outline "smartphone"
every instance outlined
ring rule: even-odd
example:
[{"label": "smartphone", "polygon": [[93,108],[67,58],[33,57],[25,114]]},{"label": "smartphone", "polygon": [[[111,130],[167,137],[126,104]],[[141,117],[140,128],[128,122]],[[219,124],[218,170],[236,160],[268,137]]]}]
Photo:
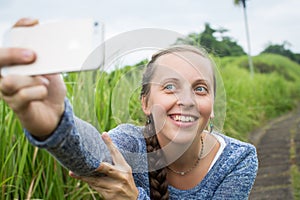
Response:
[{"label": "smartphone", "polygon": [[102,44],[104,40],[104,26],[102,22],[91,19],[75,19],[71,20],[50,21],[30,27],[16,27],[9,30],[4,34],[3,42],[5,47],[18,47],[32,49],[37,55],[36,61],[30,64],[7,66],[1,68],[1,76],[6,76],[11,74],[26,75],[37,75],[79,71],[96,69],[103,65],[104,59],[104,45]]}]

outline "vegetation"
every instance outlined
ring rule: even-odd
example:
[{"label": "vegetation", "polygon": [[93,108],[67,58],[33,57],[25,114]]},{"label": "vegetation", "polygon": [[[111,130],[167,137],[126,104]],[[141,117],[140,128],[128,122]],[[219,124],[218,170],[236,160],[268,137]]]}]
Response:
[{"label": "vegetation", "polygon": [[293,192],[294,198],[295,200],[299,200],[300,198],[300,169],[298,168],[296,160],[298,155],[296,153],[298,149],[300,147],[296,145],[297,143],[296,141],[297,127],[293,127],[290,132],[291,136],[291,143],[290,154],[291,166],[290,171],[291,181]]},{"label": "vegetation", "polygon": [[218,56],[219,57],[232,56],[236,56],[245,55],[245,53],[243,49],[240,45],[238,45],[236,41],[230,37],[224,35],[228,30],[223,28],[215,29],[212,28],[208,22],[207,24],[206,22],[204,31],[201,33],[192,33],[187,36],[188,37],[183,38],[179,38],[176,43],[179,44],[187,44],[198,45],[204,47],[208,52]]},{"label": "vegetation", "polygon": [[[293,109],[300,99],[300,69],[299,60],[292,59],[298,56],[285,48],[285,45],[271,45],[261,54],[253,58],[255,69],[253,78],[248,71],[249,64],[245,52],[232,38],[223,35],[227,30],[223,28],[216,30],[206,23],[204,32],[190,34],[185,38],[178,39],[177,43],[184,43],[197,44],[203,46],[211,53],[217,55],[216,59],[220,78],[224,81],[218,81],[218,89],[215,109],[216,119],[215,123],[217,128],[225,134],[247,142],[249,132],[262,125],[269,120]],[[25,138],[21,125],[14,114],[3,101],[0,101],[0,187],[0,199],[6,200],[15,199],[101,199],[84,184],[69,177],[67,171],[44,150],[33,147]],[[141,76],[146,59],[134,66],[127,66],[109,73],[98,71],[65,74],[64,77],[68,92],[67,95],[71,102],[76,115],[94,125],[100,132],[109,130],[121,123],[128,122],[143,125],[145,120],[141,108],[139,98]],[[225,124],[219,114],[226,110]],[[294,169],[293,173],[299,177],[299,169]],[[221,92],[225,87],[226,95]],[[298,185],[297,181],[294,185]]]},{"label": "vegetation", "polygon": [[[223,79],[227,95],[227,116],[223,130],[225,134],[247,141],[247,134],[256,127],[260,126],[267,121],[292,109],[300,98],[300,66],[285,57],[272,54],[263,54],[253,58],[256,68],[256,72],[252,80],[246,68],[247,56],[221,58],[217,60],[220,73]],[[1,144],[0,149],[0,183],[1,187],[0,194],[0,199],[28,199],[32,198],[49,199],[99,199],[85,184],[69,178],[65,169],[43,150],[38,149],[29,144],[25,138],[21,126],[13,113],[1,100],[0,105],[1,110],[0,135]],[[139,105],[139,86],[142,69],[144,62],[132,67],[128,66],[122,69],[116,70],[110,74],[98,71],[97,73],[91,72],[69,74],[64,77],[68,90],[68,95],[74,106],[75,113],[93,124],[101,131],[108,130],[123,122],[129,122],[143,125],[144,118]]]},{"label": "vegetation", "polygon": [[244,140],[248,138],[247,133],[256,127],[260,126],[265,122],[294,108],[294,107],[299,101],[300,95],[300,78],[299,80],[300,70],[299,65],[285,57],[272,54],[263,54],[252,58],[256,67],[256,72],[253,78],[251,78],[247,70],[247,57],[245,56],[235,58],[233,57],[227,57],[220,60],[220,69],[226,90],[227,100],[227,113],[224,128],[225,133],[237,138]]},{"label": "vegetation", "polygon": [[284,44],[270,44],[261,52],[264,53],[271,53],[281,55],[287,57],[296,62],[299,64],[300,64],[300,54],[293,53],[293,52],[286,47],[289,46],[289,43],[286,41],[282,43]]}]

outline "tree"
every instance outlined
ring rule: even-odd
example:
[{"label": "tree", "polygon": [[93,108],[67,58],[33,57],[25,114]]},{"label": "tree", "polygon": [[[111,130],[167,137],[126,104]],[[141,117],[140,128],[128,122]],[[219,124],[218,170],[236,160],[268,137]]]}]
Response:
[{"label": "tree", "polygon": [[[192,33],[187,36],[188,37],[182,38],[178,38],[176,44],[184,44],[199,45],[205,48],[208,52],[208,53],[212,53],[216,55],[221,57],[228,56],[238,56],[245,55],[245,53],[241,46],[240,46],[231,38],[227,36],[222,35],[229,30],[223,28],[219,28],[221,29],[216,30],[211,27],[209,23],[205,23],[205,28],[203,32],[201,33]],[[214,34],[216,34],[214,33],[221,34],[221,38],[217,39]]]},{"label": "tree", "polygon": [[253,67],[254,69],[253,64],[251,56],[251,52],[250,37],[248,25],[248,22],[246,8],[246,1],[248,0],[234,0],[234,4],[238,6],[242,4],[244,13],[244,18],[246,34],[247,39],[248,53],[248,57],[249,67],[250,69],[251,77],[253,77],[253,70],[254,72]]},{"label": "tree", "polygon": [[287,48],[292,45],[289,42],[285,41],[281,44],[271,44],[271,43],[260,53],[269,53],[278,54],[287,57],[296,62],[300,64],[300,59],[299,54],[294,53],[290,50]]},{"label": "tree", "polygon": [[219,29],[218,28],[216,32],[218,32],[222,40],[225,39],[223,38],[227,36],[224,36],[224,33],[228,32],[228,29],[221,27]]}]

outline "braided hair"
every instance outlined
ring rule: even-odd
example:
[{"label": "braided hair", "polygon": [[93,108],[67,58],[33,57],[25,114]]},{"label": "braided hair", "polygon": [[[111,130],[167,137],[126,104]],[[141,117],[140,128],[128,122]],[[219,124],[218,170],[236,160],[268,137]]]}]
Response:
[{"label": "braided hair", "polygon": [[166,164],[165,158],[161,150],[160,152],[161,147],[158,141],[153,119],[151,114],[149,117],[148,115],[147,123],[144,130],[144,136],[146,141],[146,145],[148,156],[148,169],[150,188],[150,198],[153,199],[158,199],[165,200],[169,199],[168,184],[166,177],[167,173],[167,169],[165,168]]},{"label": "braided hair", "polygon": [[[158,140],[152,115],[151,113],[147,118],[147,120],[144,131],[144,135],[146,144],[148,159],[148,170],[150,189],[150,199],[158,199],[165,200],[169,199],[169,193],[168,188],[167,175],[166,160],[161,150],[160,152],[161,147]],[[146,69],[143,75],[142,83],[142,87],[140,97],[144,97],[146,104],[150,93],[151,81],[153,77],[156,68],[155,61],[160,57],[166,54],[176,53],[181,52],[192,52],[199,55],[203,57],[210,58],[204,49],[199,49],[195,47],[186,45],[180,45],[178,46],[173,46],[167,49],[165,49],[153,55],[146,67]],[[216,91],[216,81],[214,75],[214,90],[214,94]]]}]

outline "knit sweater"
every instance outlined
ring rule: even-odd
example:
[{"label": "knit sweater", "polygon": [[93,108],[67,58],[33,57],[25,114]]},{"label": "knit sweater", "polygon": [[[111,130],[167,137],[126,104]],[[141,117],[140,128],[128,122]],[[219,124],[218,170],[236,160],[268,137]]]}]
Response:
[{"label": "knit sweater", "polygon": [[[245,143],[221,134],[215,133],[221,136],[224,140],[226,145],[222,153],[218,159],[201,182],[193,188],[188,190],[181,190],[169,185],[170,199],[185,199],[189,200],[198,199],[247,199],[255,179],[258,166],[258,161],[255,147],[251,144]],[[36,140],[26,129],[25,133],[28,139],[33,145],[44,148],[58,160],[62,165],[76,174],[88,176],[95,175],[94,170],[99,166],[101,162],[108,162],[112,163],[112,159],[104,142],[95,128],[86,122],[74,116],[70,103],[66,100],[65,107],[65,111],[58,126],[49,138],[43,141]],[[143,127],[137,126],[130,124],[122,124],[108,132],[113,142],[118,148],[132,169],[135,183],[139,191],[138,199],[149,199],[150,194],[147,158],[146,145],[143,135]]]}]

